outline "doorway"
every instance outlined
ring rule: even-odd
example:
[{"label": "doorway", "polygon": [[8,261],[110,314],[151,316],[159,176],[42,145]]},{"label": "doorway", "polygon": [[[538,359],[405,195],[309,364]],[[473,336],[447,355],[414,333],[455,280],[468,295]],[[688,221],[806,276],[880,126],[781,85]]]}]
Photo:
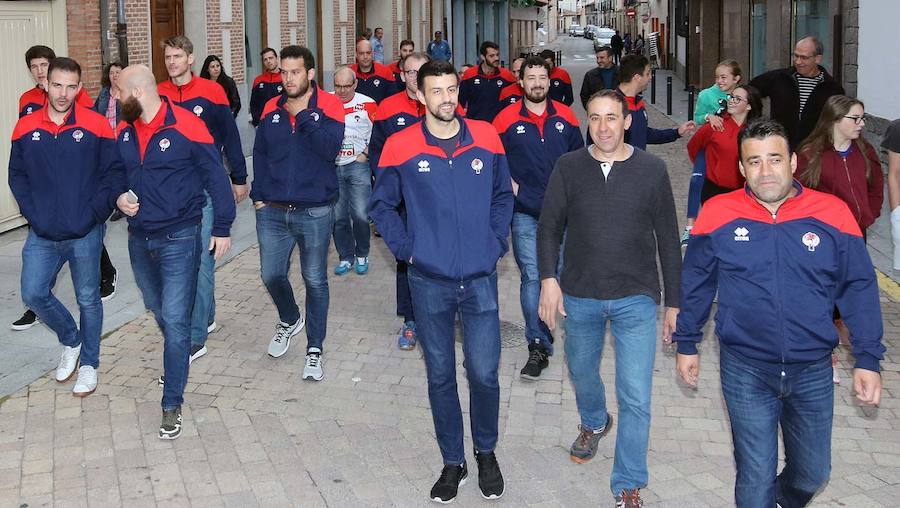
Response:
[{"label": "doorway", "polygon": [[169,78],[165,63],[164,52],[161,48],[162,42],[171,37],[184,33],[184,11],[183,0],[150,0],[150,23],[152,66],[152,71],[158,83]]}]

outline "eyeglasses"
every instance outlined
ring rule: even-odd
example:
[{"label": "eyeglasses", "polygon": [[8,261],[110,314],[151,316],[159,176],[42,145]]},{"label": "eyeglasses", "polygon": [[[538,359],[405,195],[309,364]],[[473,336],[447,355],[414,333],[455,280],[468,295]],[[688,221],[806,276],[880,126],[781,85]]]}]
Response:
[{"label": "eyeglasses", "polygon": [[806,61],[812,59],[816,57],[816,55],[802,55],[795,53],[793,53],[793,57],[795,60],[799,60]]},{"label": "eyeglasses", "polygon": [[729,95],[726,99],[730,102],[739,103],[743,101],[747,101],[747,99],[743,97],[734,95]]},{"label": "eyeglasses", "polygon": [[857,125],[858,125],[864,122],[864,115],[857,116],[853,115],[845,115],[842,117],[846,119],[850,119]]},{"label": "eyeglasses", "polygon": [[405,74],[410,77],[417,77],[418,71],[419,70],[411,69],[409,70],[404,71]]},{"label": "eyeglasses", "polygon": [[336,90],[339,89],[344,90],[351,89],[354,85],[354,83],[352,83],[348,85],[343,85],[335,84],[335,88]]}]

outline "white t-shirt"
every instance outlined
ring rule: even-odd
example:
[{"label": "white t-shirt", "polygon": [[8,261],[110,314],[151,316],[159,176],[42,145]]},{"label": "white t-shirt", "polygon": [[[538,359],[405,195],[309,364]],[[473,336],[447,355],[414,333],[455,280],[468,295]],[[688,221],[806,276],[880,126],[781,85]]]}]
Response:
[{"label": "white t-shirt", "polygon": [[344,139],[336,161],[336,165],[343,166],[354,162],[359,154],[365,150],[369,143],[372,132],[374,115],[377,105],[373,99],[360,93],[356,93],[351,100],[343,104],[345,115],[345,128]]}]

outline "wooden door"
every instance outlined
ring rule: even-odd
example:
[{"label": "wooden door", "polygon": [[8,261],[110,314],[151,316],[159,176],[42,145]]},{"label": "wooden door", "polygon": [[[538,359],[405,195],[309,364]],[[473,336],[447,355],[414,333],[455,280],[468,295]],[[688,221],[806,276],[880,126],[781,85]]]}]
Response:
[{"label": "wooden door", "polygon": [[152,70],[157,81],[168,79],[168,75],[165,64],[164,51],[161,45],[164,40],[184,33],[184,17],[183,0],[150,0],[151,12],[151,24],[150,28],[151,38]]}]

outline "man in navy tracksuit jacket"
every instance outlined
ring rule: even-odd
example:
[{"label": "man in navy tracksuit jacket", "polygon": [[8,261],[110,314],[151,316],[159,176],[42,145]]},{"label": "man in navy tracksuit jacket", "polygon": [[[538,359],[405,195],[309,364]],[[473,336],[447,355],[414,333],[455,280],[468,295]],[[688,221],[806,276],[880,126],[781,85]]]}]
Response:
[{"label": "man in navy tracksuit jacket", "polygon": [[[645,102],[640,94],[647,88],[651,79],[651,69],[648,59],[641,55],[628,55],[622,58],[619,70],[620,81],[617,91],[626,98],[630,111],[631,125],[625,135],[625,142],[644,151],[648,144],[663,144],[673,142],[681,137],[690,135],[695,128],[694,121],[689,121],[682,124],[677,128],[663,129],[656,129],[649,126],[649,121]],[[589,130],[586,136],[588,146],[592,143]]]},{"label": "man in navy tracksuit jacket", "polygon": [[[196,76],[190,71],[193,60],[193,45],[187,37],[180,35],[164,41],[167,71],[170,79],[159,83],[158,87],[160,95],[168,97],[173,104],[191,111],[205,123],[219,150],[224,152],[230,173],[234,198],[239,204],[247,195],[247,170],[235,119],[231,112],[228,100],[223,88],[216,82]],[[205,344],[209,330],[215,330],[215,260],[208,256],[202,257],[191,321],[191,362],[207,353]],[[213,211],[211,201],[208,196],[203,211],[201,234],[203,243],[208,243],[211,236]]]},{"label": "man in navy tracksuit jacket", "polygon": [[389,67],[381,63],[373,61],[372,44],[367,40],[359,40],[356,45],[356,63],[349,66],[355,72],[357,83],[357,92],[372,98],[379,104],[386,98],[398,91],[394,77]]},{"label": "man in navy tracksuit jacket", "polygon": [[539,318],[540,280],[537,263],[537,226],[546,186],[557,160],[561,155],[584,147],[576,116],[569,107],[547,97],[552,86],[549,79],[550,65],[543,58],[534,56],[525,61],[520,70],[520,82],[524,92],[524,100],[503,109],[493,123],[501,138],[508,158],[515,197],[515,204],[512,225],[513,251],[521,274],[520,301],[526,325],[526,338],[530,357],[519,374],[525,379],[537,380],[553,352],[552,337],[547,327]]},{"label": "man in navy tracksuit jacket", "polygon": [[[123,177],[123,169],[115,147],[115,138],[105,117],[75,103],[81,88],[81,69],[75,61],[67,58],[56,58],[51,61],[48,74],[48,100],[44,108],[19,119],[13,132],[9,168],[9,184],[21,211],[31,226],[22,253],[21,289],[23,301],[57,336],[63,350],[56,374],[57,381],[67,381],[74,373],[80,357],[81,366],[73,391],[76,396],[85,397],[96,389],[103,310],[99,293],[100,259],[105,221],[111,212]],[[80,329],[70,313],[52,293],[53,283],[63,263],[68,263],[80,312]]]},{"label": "man in navy tracksuit jacket", "polygon": [[[406,71],[418,71],[423,64],[432,59],[425,53],[412,53],[400,62],[404,89],[381,102],[376,111],[373,130],[369,145],[369,156],[372,169],[376,172],[385,142],[392,135],[416,124],[426,112],[424,106],[418,99],[416,93],[418,89],[416,76],[406,77]],[[398,336],[398,347],[403,350],[410,350],[415,348],[417,340],[417,331],[415,323],[415,316],[407,276],[407,263],[401,259],[396,260],[396,314],[404,320]],[[405,220],[405,209],[401,204],[400,211]]]},{"label": "man in navy tracksuit jacket", "polygon": [[[738,507],[805,506],[826,482],[830,471],[831,437],[834,397],[830,352],[838,345],[838,333],[830,319],[836,304],[850,330],[855,365],[853,375],[857,399],[866,404],[878,404],[882,385],[878,365],[885,352],[877,280],[860,229],[846,204],[831,195],[804,188],[792,178],[797,159],[790,152],[787,132],[778,122],[768,121],[752,124],[739,135],[741,169],[747,180],[747,187],[707,201],[694,226],[684,260],[681,287],[681,308],[674,337],[678,347],[677,370],[683,381],[696,387],[699,365],[697,348],[717,290],[719,295],[715,329],[720,343],[721,383],[731,423],[737,469],[735,500]],[[777,477],[779,424],[784,437],[785,467]]]},{"label": "man in navy tracksuit jacket", "polygon": [[272,98],[281,94],[283,89],[279,67],[278,55],[276,50],[272,48],[264,48],[260,54],[264,68],[264,71],[254,79],[251,91],[250,103],[251,123],[254,127],[258,126],[260,117],[265,104]]},{"label": "man in navy tracksuit jacket", "polygon": [[[136,282],[143,295],[145,306],[153,312],[164,336],[164,372],[166,380],[162,400],[163,417],[159,432],[160,439],[177,439],[181,430],[181,408],[189,364],[191,315],[201,256],[219,258],[230,248],[230,228],[235,216],[235,204],[217,147],[205,124],[192,113],[159,96],[152,73],[147,67],[137,65],[123,70],[118,83],[121,96],[123,122],[118,131],[118,149],[127,171],[127,183],[117,201],[118,208],[129,218],[129,253]],[[207,199],[205,193],[212,199],[214,215],[210,242],[201,244],[200,227],[202,210]],[[135,194],[130,199],[125,189]]]},{"label": "man in navy tracksuit jacket", "polygon": [[[329,297],[327,274],[328,251],[335,217],[334,208],[338,195],[338,183],[335,162],[344,138],[344,108],[339,98],[318,88],[315,82],[315,59],[308,48],[288,45],[281,52],[281,65],[285,94],[270,100],[264,108],[254,145],[254,185],[251,195],[256,211],[256,224],[259,242],[262,279],[278,311],[279,319],[267,353],[276,358],[287,353],[291,338],[307,324],[306,361],[302,377],[319,381],[324,377],[321,354],[326,332]],[[301,270],[306,291],[305,319],[296,302],[288,275],[291,254],[297,245],[300,249]]]},{"label": "man in navy tracksuit jacket", "polygon": [[481,44],[480,51],[482,61],[478,65],[471,67],[463,74],[459,94],[459,104],[466,109],[466,117],[491,122],[500,111],[504,105],[500,100],[500,92],[507,86],[517,81],[516,77],[507,69],[500,66],[499,46],[495,43],[490,41],[486,41]]},{"label": "man in navy tracksuit jacket", "polygon": [[[505,254],[513,204],[509,171],[501,142],[491,124],[465,119],[457,114],[458,75],[451,63],[436,59],[419,68],[417,97],[427,106],[424,120],[388,138],[381,156],[369,212],[395,257],[409,263],[409,282],[427,368],[428,390],[437,437],[445,466],[429,497],[447,503],[456,497],[458,485],[466,478],[462,414],[457,393],[454,330],[455,317],[459,313],[464,335],[464,352],[470,392],[472,433],[479,470],[479,486],[485,499],[501,497],[505,486],[493,451],[496,444],[499,403],[498,365],[500,352],[496,262]],[[397,209],[403,201],[408,215],[404,221]]]}]

